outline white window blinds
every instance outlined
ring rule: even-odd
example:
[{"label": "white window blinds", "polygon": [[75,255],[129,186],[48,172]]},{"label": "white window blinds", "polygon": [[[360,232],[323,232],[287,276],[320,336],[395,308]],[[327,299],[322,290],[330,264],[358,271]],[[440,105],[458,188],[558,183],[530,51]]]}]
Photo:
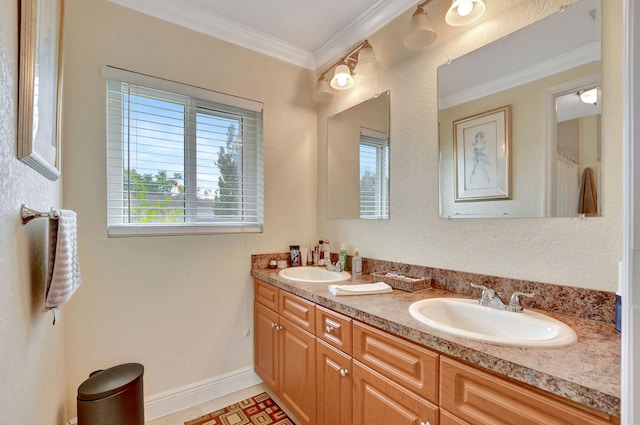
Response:
[{"label": "white window blinds", "polygon": [[102,73],[107,80],[107,154],[108,192],[108,235],[115,236],[256,232],[261,232],[263,220],[262,103],[248,100],[105,66]]},{"label": "white window blinds", "polygon": [[359,161],[360,169],[360,218],[365,219],[389,219],[389,149],[388,134],[365,128],[361,128]]}]

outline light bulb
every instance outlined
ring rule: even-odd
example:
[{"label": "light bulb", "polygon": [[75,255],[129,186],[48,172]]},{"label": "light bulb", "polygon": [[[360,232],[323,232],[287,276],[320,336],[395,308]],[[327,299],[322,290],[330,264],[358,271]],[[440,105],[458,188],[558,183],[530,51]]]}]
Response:
[{"label": "light bulb", "polygon": [[335,73],[330,83],[331,87],[335,89],[342,90],[349,89],[354,85],[355,81],[351,75],[349,67],[343,62],[336,67]]},{"label": "light bulb", "polygon": [[473,10],[474,5],[472,1],[468,1],[461,3],[457,8],[457,12],[461,17],[468,16]]},{"label": "light bulb", "polygon": [[336,79],[336,84],[341,87],[345,87],[347,85],[348,81],[348,79],[346,75],[344,74],[340,74]]}]

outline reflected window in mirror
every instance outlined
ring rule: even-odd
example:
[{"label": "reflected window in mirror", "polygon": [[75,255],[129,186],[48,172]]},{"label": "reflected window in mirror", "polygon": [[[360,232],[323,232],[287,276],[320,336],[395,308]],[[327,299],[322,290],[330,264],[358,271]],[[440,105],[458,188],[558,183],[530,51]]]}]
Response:
[{"label": "reflected window in mirror", "polygon": [[360,137],[359,163],[360,167],[360,219],[389,219],[389,147],[388,134],[367,128],[361,128]]},{"label": "reflected window in mirror", "polygon": [[388,219],[390,210],[389,197],[389,158],[391,146],[389,119],[389,103],[390,95],[388,91],[377,95],[328,118],[327,165],[328,219]]}]

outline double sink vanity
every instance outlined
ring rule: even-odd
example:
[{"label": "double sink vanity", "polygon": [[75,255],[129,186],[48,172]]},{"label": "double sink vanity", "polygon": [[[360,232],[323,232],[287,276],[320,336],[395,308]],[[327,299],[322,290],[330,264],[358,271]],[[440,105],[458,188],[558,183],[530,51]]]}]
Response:
[{"label": "double sink vanity", "polygon": [[328,289],[329,285],[371,283],[371,276],[353,277],[319,268],[273,270],[262,268],[254,257],[252,271],[255,293],[255,370],[302,424],[416,424],[425,425],[526,424],[619,424],[620,398],[620,340],[611,323],[527,308],[531,299],[526,293],[503,304],[488,286],[459,293],[446,290],[433,279],[430,287],[411,292],[394,288],[391,294],[335,296]]}]

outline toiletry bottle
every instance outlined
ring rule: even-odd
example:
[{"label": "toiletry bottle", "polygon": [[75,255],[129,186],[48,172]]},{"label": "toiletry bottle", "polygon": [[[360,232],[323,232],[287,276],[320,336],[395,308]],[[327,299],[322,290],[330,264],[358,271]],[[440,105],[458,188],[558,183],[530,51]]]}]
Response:
[{"label": "toiletry bottle", "polygon": [[352,258],[352,264],[351,271],[353,276],[361,276],[362,274],[362,259],[359,254],[359,253],[356,247],[354,254]]},{"label": "toiletry bottle", "polygon": [[342,270],[345,271],[347,270],[347,253],[346,248],[344,243],[341,243],[341,246],[339,252],[339,260],[341,267]]},{"label": "toiletry bottle", "polygon": [[330,242],[329,240],[325,240],[324,243],[324,265],[328,265],[331,264],[330,246]]},{"label": "toiletry bottle", "polygon": [[323,266],[325,262],[324,261],[324,241],[322,240],[320,240],[318,244],[318,252],[319,260],[318,264],[321,266]]}]

